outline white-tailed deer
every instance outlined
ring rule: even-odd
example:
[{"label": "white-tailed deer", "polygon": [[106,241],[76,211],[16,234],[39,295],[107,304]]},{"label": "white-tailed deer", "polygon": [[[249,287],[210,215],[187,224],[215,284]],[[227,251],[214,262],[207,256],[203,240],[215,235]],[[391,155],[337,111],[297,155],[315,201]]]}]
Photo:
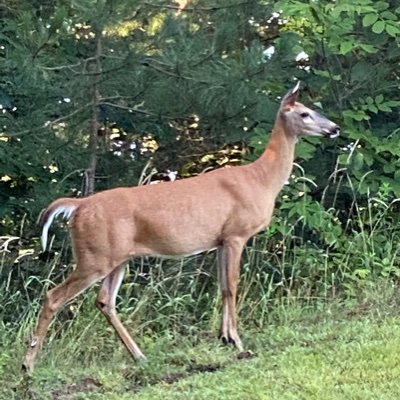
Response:
[{"label": "white-tailed deer", "polygon": [[291,173],[296,142],[300,136],[317,136],[334,137],[339,134],[339,126],[296,101],[299,87],[299,83],[282,100],[268,146],[260,158],[247,165],[221,169],[182,180],[151,185],[112,189],[79,199],[61,198],[53,202],[41,215],[40,222],[42,229],[42,247],[46,248],[49,227],[56,216],[62,213],[70,222],[69,226],[76,263],[76,267],[65,281],[48,292],[38,322],[37,327],[23,362],[23,369],[31,372],[38,351],[41,347],[50,323],[58,309],[96,282],[103,280],[96,303],[134,359],[138,360],[146,358],[117,317],[115,306],[117,293],[122,281],[127,260],[140,256],[185,256],[216,249],[218,254],[219,281],[223,299],[221,333],[223,341],[234,343],[239,351],[244,350],[237,331],[236,310],[236,299],[241,253],[248,239],[269,225],[273,211],[276,197]]}]

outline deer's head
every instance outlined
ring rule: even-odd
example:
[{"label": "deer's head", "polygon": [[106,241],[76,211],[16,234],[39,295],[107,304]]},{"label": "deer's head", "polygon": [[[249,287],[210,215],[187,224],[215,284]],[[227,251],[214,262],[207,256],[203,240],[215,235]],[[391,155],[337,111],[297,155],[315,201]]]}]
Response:
[{"label": "deer's head", "polygon": [[333,138],[338,136],[340,132],[340,128],[336,124],[317,112],[312,110],[301,103],[297,102],[297,98],[300,84],[298,82],[296,86],[286,94],[282,100],[279,115],[285,127],[285,131],[292,136],[323,136]]}]

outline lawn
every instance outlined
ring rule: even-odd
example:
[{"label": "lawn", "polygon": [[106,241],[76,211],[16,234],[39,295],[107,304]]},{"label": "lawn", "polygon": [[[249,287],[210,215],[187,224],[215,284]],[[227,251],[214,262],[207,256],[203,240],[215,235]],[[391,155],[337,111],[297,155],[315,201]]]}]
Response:
[{"label": "lawn", "polygon": [[130,360],[110,331],[110,340],[102,348],[96,342],[96,331],[89,328],[77,342],[72,338],[81,323],[78,319],[69,332],[48,343],[37,363],[37,368],[31,377],[22,377],[19,368],[24,349],[20,339],[13,343],[11,334],[4,336],[0,350],[0,399],[70,400],[85,399],[107,400],[192,399],[319,399],[324,400],[335,399],[400,399],[400,318],[397,314],[398,302],[393,295],[393,300],[377,301],[364,299],[352,304],[335,303],[310,306],[291,305],[273,310],[276,316],[266,327],[241,332],[249,352],[238,354],[233,348],[220,345],[213,331],[199,331],[192,336],[175,334],[171,332],[137,339],[148,357],[148,362],[137,364]]}]

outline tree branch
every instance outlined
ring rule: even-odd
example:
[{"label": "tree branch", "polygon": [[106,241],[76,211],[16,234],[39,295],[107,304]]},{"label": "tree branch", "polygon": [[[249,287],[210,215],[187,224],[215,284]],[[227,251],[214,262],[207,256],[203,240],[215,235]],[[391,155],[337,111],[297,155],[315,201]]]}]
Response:
[{"label": "tree branch", "polygon": [[173,72],[167,70],[154,65],[153,62],[145,61],[141,62],[140,61],[140,65],[150,68],[156,71],[172,77],[182,79],[189,80],[204,84],[209,84],[209,82],[204,80],[198,80],[192,77],[184,75],[177,74]]},{"label": "tree branch", "polygon": [[73,69],[79,67],[82,65],[87,63],[88,62],[97,60],[95,59],[97,58],[93,56],[78,62],[78,63],[67,65],[56,66],[50,67],[42,66],[41,69],[51,71],[58,71],[64,69],[69,69],[73,71],[73,72],[77,72]]},{"label": "tree branch", "polygon": [[92,103],[87,103],[87,104],[75,110],[69,114],[66,115],[55,119],[56,120],[48,121],[44,124],[44,127],[51,127],[79,113],[86,108],[92,105]]},{"label": "tree branch", "polygon": [[170,4],[161,5],[148,2],[145,2],[144,4],[151,7],[156,8],[170,9],[182,12],[188,12],[209,11],[216,11],[222,9],[232,8],[237,6],[244,5],[248,3],[247,1],[242,1],[244,2],[240,2],[231,4],[224,6],[201,7],[199,7],[183,8],[178,5],[168,5]]},{"label": "tree branch", "polygon": [[117,104],[109,102],[105,102],[103,101],[99,103],[101,104],[99,105],[106,105],[112,107],[122,109],[131,112],[139,113],[144,115],[151,116],[159,116],[159,114],[152,113],[147,111],[141,110],[134,108]]}]

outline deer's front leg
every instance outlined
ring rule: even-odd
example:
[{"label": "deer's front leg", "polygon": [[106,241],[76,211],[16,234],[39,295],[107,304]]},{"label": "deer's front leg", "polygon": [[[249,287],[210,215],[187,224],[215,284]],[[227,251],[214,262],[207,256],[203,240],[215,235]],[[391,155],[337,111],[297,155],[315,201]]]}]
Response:
[{"label": "deer's front leg", "polygon": [[126,348],[135,360],[145,360],[146,358],[119,319],[116,312],[116,300],[117,294],[122,282],[126,266],[122,265],[113,271],[104,279],[98,296],[96,302],[96,306],[104,315],[110,324],[112,325],[118,336]]},{"label": "deer's front leg", "polygon": [[236,302],[237,287],[239,279],[240,269],[240,260],[244,244],[242,240],[237,239],[233,240],[226,240],[218,250],[219,281],[222,295],[222,305],[221,338],[224,343],[233,343],[239,351],[243,351],[243,346],[237,331]]}]

